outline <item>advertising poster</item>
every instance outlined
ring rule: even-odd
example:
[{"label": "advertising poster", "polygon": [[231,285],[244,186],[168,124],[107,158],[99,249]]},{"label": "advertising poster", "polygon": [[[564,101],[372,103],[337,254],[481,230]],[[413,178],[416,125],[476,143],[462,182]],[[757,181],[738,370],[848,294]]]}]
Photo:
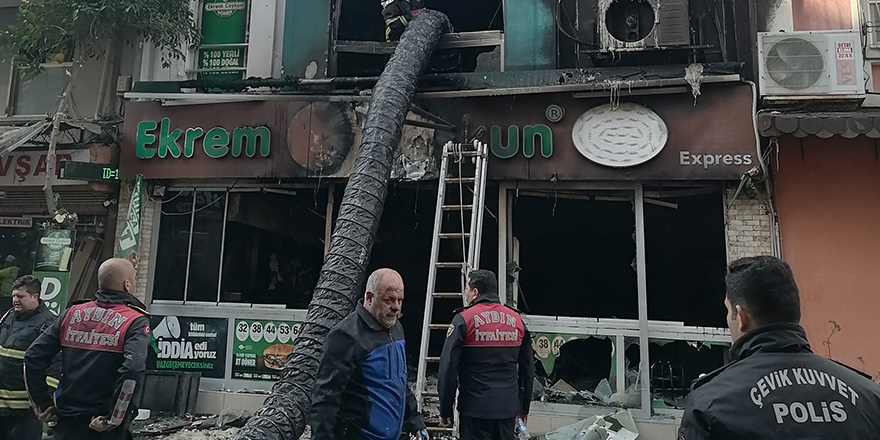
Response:
[{"label": "advertising poster", "polygon": [[69,271],[70,265],[72,259],[75,234],[75,231],[62,229],[40,229],[35,261],[34,271],[56,271],[65,272]]},{"label": "advertising poster", "polygon": [[247,22],[247,2],[239,0],[205,0],[201,26],[203,47],[199,52],[199,69],[217,70],[200,74],[200,79],[221,80],[230,80],[241,79],[243,72],[239,70],[220,70],[231,68],[244,68],[244,47],[246,42]]},{"label": "advertising poster", "polygon": [[291,352],[295,337],[300,333],[301,323],[292,321],[251,320],[235,319],[235,337],[233,345],[233,356],[232,377],[237,379],[278,380],[287,358]]},{"label": "advertising poster", "polygon": [[207,318],[152,315],[150,318],[151,330],[150,350],[148,351],[147,370],[165,370],[199,372],[206,378],[224,378],[225,366],[228,318]]}]

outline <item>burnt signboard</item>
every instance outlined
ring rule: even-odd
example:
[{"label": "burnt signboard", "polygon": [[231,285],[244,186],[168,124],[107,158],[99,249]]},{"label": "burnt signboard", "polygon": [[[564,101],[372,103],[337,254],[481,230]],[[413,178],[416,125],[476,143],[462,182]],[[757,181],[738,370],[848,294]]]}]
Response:
[{"label": "burnt signboard", "polygon": [[489,178],[499,180],[734,180],[758,164],[751,89],[743,85],[704,85],[697,100],[689,93],[636,96],[611,101],[607,98],[578,99],[569,93],[463,99],[454,104],[455,116],[469,115],[470,133],[480,133],[479,139],[490,145]]},{"label": "burnt signboard", "polygon": [[[359,120],[366,111],[366,103],[355,109],[348,104],[286,100],[164,107],[158,102],[135,102],[127,105],[120,165],[122,177],[127,179],[139,173],[148,179],[205,178],[289,178],[312,177],[347,177],[351,170],[362,135]],[[434,129],[409,125],[404,128],[400,144],[395,154],[396,172],[392,177],[407,180],[415,180],[433,177],[433,156]]]}]

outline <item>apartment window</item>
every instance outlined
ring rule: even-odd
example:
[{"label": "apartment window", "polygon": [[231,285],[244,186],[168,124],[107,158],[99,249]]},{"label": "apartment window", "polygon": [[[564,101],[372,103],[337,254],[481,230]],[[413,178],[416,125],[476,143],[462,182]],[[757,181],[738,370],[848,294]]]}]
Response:
[{"label": "apartment window", "polygon": [[288,308],[305,308],[309,301],[323,261],[327,189],[266,189],[238,191],[199,189],[184,189],[168,192],[163,201],[152,300],[191,303],[239,303],[284,306]]},{"label": "apartment window", "polygon": [[880,49],[880,0],[867,0],[867,18],[868,20],[867,25],[868,45],[872,48]]},{"label": "apartment window", "polygon": [[[42,70],[35,74],[21,76],[9,59],[0,59],[0,105],[4,105],[0,111],[0,116],[41,116],[54,113],[57,109],[60,98],[67,83],[67,71],[72,65],[68,62],[59,62],[70,58],[69,53],[56,58],[55,54],[50,54],[41,66]],[[16,21],[18,8],[0,8],[0,30],[5,29]]]}]

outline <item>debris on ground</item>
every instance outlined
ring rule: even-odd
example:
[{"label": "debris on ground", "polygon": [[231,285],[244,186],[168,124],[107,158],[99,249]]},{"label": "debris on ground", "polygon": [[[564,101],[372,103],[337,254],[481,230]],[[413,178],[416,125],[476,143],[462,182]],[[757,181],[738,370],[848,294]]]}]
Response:
[{"label": "debris on ground", "polygon": [[593,416],[538,437],[539,440],[637,440],[639,436],[635,423],[629,410],[618,410],[610,414]]},{"label": "debris on ground", "polygon": [[[224,410],[220,415],[187,415],[183,417],[165,416],[159,415],[145,421],[137,421],[132,424],[131,429],[135,440],[220,440],[230,438],[242,427],[251,416],[247,410]],[[309,439],[309,435],[305,434],[301,439]]]}]

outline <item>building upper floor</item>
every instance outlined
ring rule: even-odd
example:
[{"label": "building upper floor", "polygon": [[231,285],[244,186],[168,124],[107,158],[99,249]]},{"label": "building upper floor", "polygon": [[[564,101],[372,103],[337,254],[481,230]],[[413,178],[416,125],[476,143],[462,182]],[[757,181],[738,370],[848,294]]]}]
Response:
[{"label": "building upper floor", "polygon": [[[512,74],[526,72],[531,76],[558,70],[585,73],[572,81],[601,83],[610,79],[633,80],[683,78],[688,64],[705,65],[704,74],[740,74],[753,79],[754,27],[749,2],[734,0],[424,0],[424,6],[447,14],[455,31],[443,36],[428,73],[445,75],[447,84],[462,84],[454,78],[477,74],[491,84],[508,84]],[[208,0],[192,3],[202,32],[200,44],[188,50],[186,58],[163,65],[163,53],[145,44],[135,70],[135,92],[178,92],[182,89],[147,83],[260,78],[288,79],[294,83],[274,82],[273,86],[297,85],[296,81],[317,81],[330,78],[370,78],[380,74],[396,44],[386,41],[386,25],[380,0],[244,0],[238,1]],[[190,82],[183,84],[183,91],[209,87]],[[559,76],[547,75],[546,83],[562,81]],[[251,81],[238,89],[267,84]]]}]

